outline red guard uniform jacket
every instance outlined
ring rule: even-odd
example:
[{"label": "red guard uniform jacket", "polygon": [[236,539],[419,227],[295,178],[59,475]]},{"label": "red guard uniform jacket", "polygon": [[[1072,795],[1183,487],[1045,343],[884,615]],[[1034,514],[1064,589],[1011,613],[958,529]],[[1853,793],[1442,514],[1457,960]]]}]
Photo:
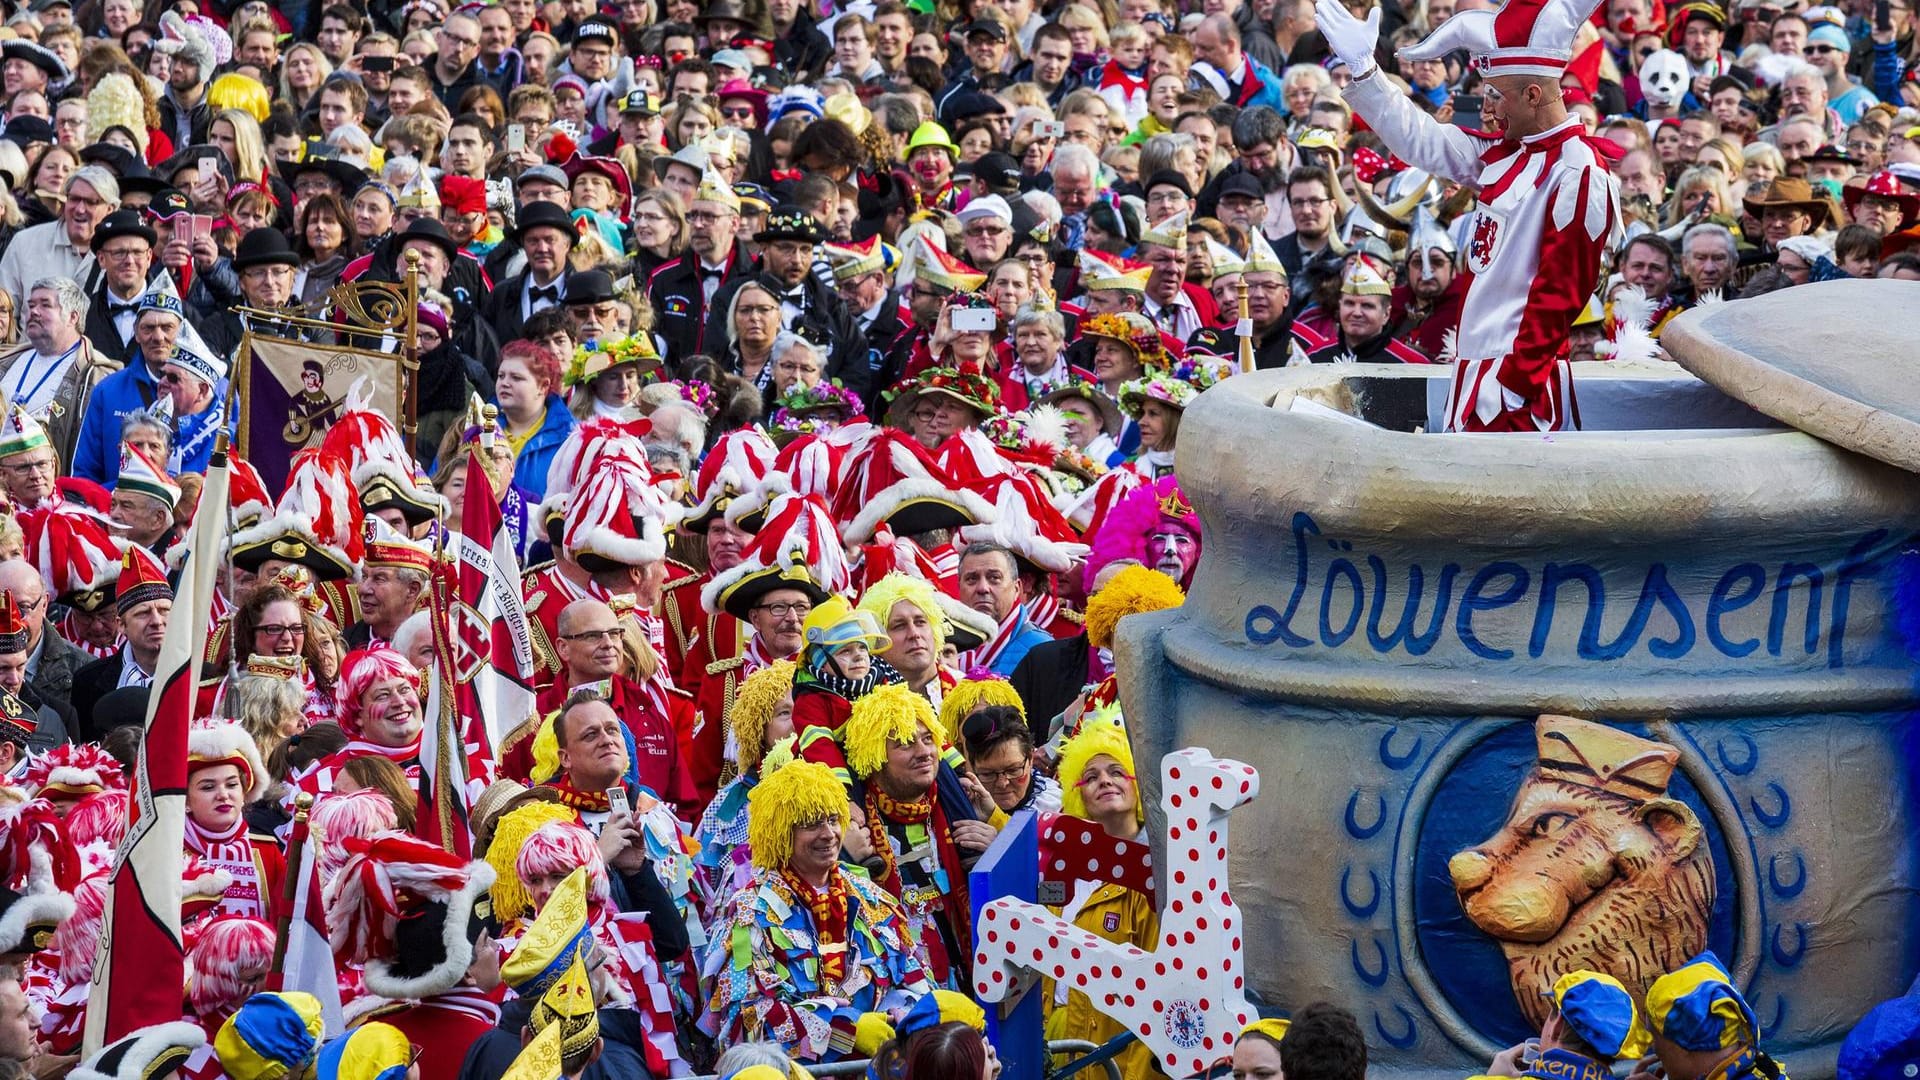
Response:
[{"label": "red guard uniform jacket", "polygon": [[1576,115],[1553,129],[1519,140],[1442,124],[1419,110],[1377,70],[1344,90],[1345,99],[1398,157],[1433,174],[1479,187],[1479,201],[1462,254],[1465,271],[1472,276],[1462,308],[1446,427],[1466,431],[1534,431],[1579,427],[1567,355],[1569,329],[1598,284],[1602,254],[1623,235],[1617,184],[1606,168],[1606,143],[1586,137]]}]

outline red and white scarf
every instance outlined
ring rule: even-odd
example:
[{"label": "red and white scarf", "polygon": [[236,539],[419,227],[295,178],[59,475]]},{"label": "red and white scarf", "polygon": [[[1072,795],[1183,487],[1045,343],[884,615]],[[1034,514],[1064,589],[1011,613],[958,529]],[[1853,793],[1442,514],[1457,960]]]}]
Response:
[{"label": "red and white scarf", "polygon": [[971,671],[977,668],[991,668],[1011,642],[1026,621],[1024,608],[1016,603],[991,638],[978,648],[962,654],[960,665],[963,671]]},{"label": "red and white scarf", "polygon": [[240,817],[231,828],[221,833],[209,832],[189,816],[185,823],[185,850],[199,856],[210,870],[224,871],[233,879],[216,910],[220,915],[238,915],[261,919],[268,918],[267,898],[263,894],[266,887],[244,819]]},{"label": "red and white scarf", "polygon": [[97,659],[104,658],[113,655],[124,643],[124,637],[117,637],[111,645],[103,646],[95,645],[82,638],[73,628],[73,614],[70,610],[58,623],[57,630],[60,636],[82,652]]},{"label": "red and white scarf", "polygon": [[763,640],[758,634],[754,634],[748,640],[741,654],[744,661],[742,679],[765,667],[784,659],[791,659],[791,657],[774,656],[765,645]]},{"label": "red and white scarf", "polygon": [[1034,626],[1050,632],[1054,623],[1059,616],[1062,606],[1058,596],[1050,592],[1045,592],[1033,598],[1027,605],[1028,612],[1027,618]]}]

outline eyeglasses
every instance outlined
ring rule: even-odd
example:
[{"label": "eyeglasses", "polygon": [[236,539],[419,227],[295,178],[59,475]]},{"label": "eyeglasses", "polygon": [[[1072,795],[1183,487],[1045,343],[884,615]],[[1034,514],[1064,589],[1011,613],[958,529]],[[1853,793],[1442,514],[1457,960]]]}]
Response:
[{"label": "eyeglasses", "polygon": [[465,48],[477,48],[480,43],[478,39],[462,37],[442,28],[437,32],[444,38]]},{"label": "eyeglasses", "polygon": [[686,220],[691,224],[710,224],[720,222],[726,215],[718,213],[703,211],[691,211],[686,216]]},{"label": "eyeglasses", "polygon": [[621,637],[623,632],[618,628],[607,629],[582,631],[574,634],[561,635],[562,640],[580,642],[615,642]]},{"label": "eyeglasses", "polygon": [[743,107],[721,108],[721,115],[726,119],[746,119],[750,120],[755,118],[755,110],[750,106]]},{"label": "eyeglasses", "polygon": [[98,253],[101,258],[116,261],[128,261],[149,253],[149,249],[144,247],[137,249],[129,247],[105,248]]},{"label": "eyeglasses", "polygon": [[28,475],[36,473],[52,473],[56,471],[56,462],[51,458],[27,462],[11,463],[4,466],[7,471],[15,475]]},{"label": "eyeglasses", "polygon": [[804,617],[811,612],[813,605],[809,602],[795,602],[755,605],[751,610],[764,611],[780,619],[791,617]]},{"label": "eyeglasses", "polygon": [[1309,208],[1334,201],[1329,197],[1308,197],[1306,198],[1288,198],[1288,206],[1296,209]]},{"label": "eyeglasses", "polygon": [[1834,46],[1823,44],[1810,44],[1804,47],[1804,52],[1811,55],[1824,55],[1840,51]]},{"label": "eyeglasses", "polygon": [[304,625],[296,624],[262,624],[255,628],[256,636],[264,636],[274,639],[285,637],[294,638],[303,637],[305,633]]},{"label": "eyeglasses", "polygon": [[976,776],[985,786],[997,788],[1011,785],[1025,776],[1032,766],[1024,762],[1004,769],[996,770],[974,770]]},{"label": "eyeglasses", "polygon": [[1011,228],[994,222],[985,224],[975,224],[967,226],[964,231],[964,236],[975,238],[1004,236],[1011,233]]}]

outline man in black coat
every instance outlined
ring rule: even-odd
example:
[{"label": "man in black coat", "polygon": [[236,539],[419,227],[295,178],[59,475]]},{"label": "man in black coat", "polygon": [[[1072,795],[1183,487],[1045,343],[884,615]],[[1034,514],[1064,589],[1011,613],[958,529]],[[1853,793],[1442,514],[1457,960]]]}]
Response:
[{"label": "man in black coat", "polygon": [[1057,639],[1034,646],[1018,663],[1008,679],[1021,699],[1036,743],[1044,743],[1048,738],[1051,722],[1069,707],[1087,685],[1090,655],[1090,644],[1084,632],[1069,638]]},{"label": "man in black coat", "polygon": [[[284,310],[293,305],[293,280],[301,259],[279,230],[269,227],[251,229],[242,237],[230,262],[231,268],[238,277],[239,295],[234,302],[261,310]],[[240,317],[229,304],[210,312],[196,312],[195,323],[204,342],[215,355],[229,357],[236,356],[244,331]],[[277,335],[294,336],[293,327],[283,326],[271,331]]]},{"label": "man in black coat", "polygon": [[742,203],[729,185],[702,182],[688,209],[689,247],[681,256],[661,265],[651,276],[647,294],[656,314],[655,332],[666,342],[665,356],[675,361],[696,353],[719,354],[725,352],[725,331],[714,337],[709,331],[708,311],[716,312],[724,322],[725,302],[720,295],[728,282],[751,275],[754,265],[736,241]]},{"label": "man in black coat", "polygon": [[[892,288],[882,243],[876,235],[846,244],[830,243],[824,245],[823,251],[833,273],[837,294],[852,315],[856,325],[867,340],[869,363],[868,386],[877,394],[898,378],[899,372],[892,362],[892,345],[910,328],[899,318],[899,291]],[[870,409],[878,406],[862,398]]]},{"label": "man in black coat", "polygon": [[[812,272],[815,248],[827,235],[814,216],[795,206],[787,205],[770,212],[765,229],[753,237],[761,249],[761,280],[781,296],[782,326],[815,341],[830,342],[826,378],[836,380],[867,403],[871,387],[872,367],[867,338],[839,295],[825,287]],[[725,321],[731,298],[748,279],[743,278],[724,284],[714,296],[704,336],[709,343],[727,340]]]},{"label": "man in black coat", "polygon": [[510,342],[522,337],[526,320],[540,311],[565,305],[568,256],[577,236],[567,211],[552,202],[538,201],[522,207],[510,240],[524,251],[528,269],[505,279],[482,301],[481,314],[491,326],[499,342]]},{"label": "man in black coat", "polygon": [[153,255],[157,236],[140,211],[120,210],[107,215],[96,229],[90,246],[103,271],[98,285],[92,290],[83,331],[97,354],[123,364],[137,348],[132,340],[140,301],[158,268]]}]

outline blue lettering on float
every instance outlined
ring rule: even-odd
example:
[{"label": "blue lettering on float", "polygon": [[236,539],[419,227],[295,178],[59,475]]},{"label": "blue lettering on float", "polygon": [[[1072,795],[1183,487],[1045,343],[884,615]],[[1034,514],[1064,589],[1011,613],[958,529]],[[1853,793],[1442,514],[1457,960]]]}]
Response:
[{"label": "blue lettering on float", "polygon": [[[1322,530],[1307,512],[1296,512],[1291,522],[1294,551],[1294,582],[1283,609],[1261,604],[1248,609],[1244,625],[1246,640],[1256,645],[1282,644],[1293,649],[1344,647],[1364,624],[1364,640],[1373,652],[1425,656],[1450,628],[1459,644],[1474,656],[1493,661],[1512,660],[1517,650],[1484,640],[1474,621],[1482,614],[1530,602],[1533,616],[1526,642],[1526,656],[1539,660],[1548,649],[1562,597],[1584,597],[1585,607],[1573,650],[1580,660],[1620,660],[1642,645],[1652,657],[1672,660],[1688,656],[1702,640],[1717,654],[1738,660],[1761,648],[1760,637],[1730,638],[1726,623],[1731,616],[1760,602],[1769,589],[1768,569],[1756,562],[1740,562],[1718,576],[1698,614],[1673,584],[1667,564],[1655,561],[1646,568],[1637,598],[1622,626],[1610,639],[1604,636],[1608,596],[1602,571],[1586,563],[1548,562],[1535,571],[1516,561],[1496,561],[1474,570],[1456,597],[1455,587],[1464,567],[1448,561],[1436,573],[1415,562],[1395,572],[1379,554],[1354,554],[1351,542],[1321,540]],[[1798,561],[1782,563],[1772,578],[1765,643],[1769,656],[1785,652],[1796,590],[1806,598],[1801,650],[1813,656],[1826,638],[1828,668],[1842,668],[1852,588],[1878,570],[1877,557],[1889,534],[1881,529],[1859,538],[1833,567]],[[1302,612],[1303,603],[1311,603],[1310,582],[1316,568],[1322,575],[1317,612]],[[1662,613],[1674,624],[1671,634],[1647,636],[1654,614]],[[1313,564],[1312,547],[1324,542],[1337,554],[1321,569]],[[1389,583],[1403,584],[1397,619],[1390,610]]]}]

